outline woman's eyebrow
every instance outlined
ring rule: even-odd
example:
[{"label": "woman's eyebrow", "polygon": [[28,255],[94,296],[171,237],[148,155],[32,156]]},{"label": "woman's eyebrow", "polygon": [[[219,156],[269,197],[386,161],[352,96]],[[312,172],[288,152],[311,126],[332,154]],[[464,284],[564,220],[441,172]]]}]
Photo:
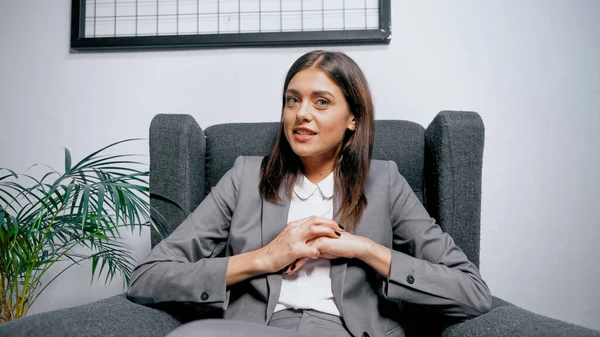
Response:
[{"label": "woman's eyebrow", "polygon": [[314,91],[312,92],[312,96],[328,96],[335,97],[331,92],[323,90],[318,90],[320,91]]},{"label": "woman's eyebrow", "polygon": [[[324,90],[316,90],[311,93],[311,96],[326,96],[335,97],[331,92]],[[286,92],[286,94],[300,95],[300,93],[298,90],[294,89],[287,89]]]}]

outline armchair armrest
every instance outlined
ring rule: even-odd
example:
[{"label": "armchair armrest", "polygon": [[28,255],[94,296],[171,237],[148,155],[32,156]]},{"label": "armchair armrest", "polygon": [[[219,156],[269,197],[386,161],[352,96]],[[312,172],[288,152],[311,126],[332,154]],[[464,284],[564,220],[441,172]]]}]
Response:
[{"label": "armchair armrest", "polygon": [[[151,213],[152,217],[162,228],[166,237],[198,206],[205,196],[205,168],[206,146],[205,134],[192,116],[184,114],[158,114],[152,120],[149,133],[150,169],[149,178]],[[151,246],[153,247],[163,239],[155,230],[151,228]]]},{"label": "armchair armrest", "polygon": [[479,267],[480,235],[481,190],[482,166],[484,142],[484,125],[482,119],[476,112],[460,111],[442,111],[434,119],[425,131],[425,204],[430,214],[437,222],[443,230],[453,237],[457,246],[461,248],[471,262]]},{"label": "armchair armrest", "polygon": [[133,303],[126,298],[124,293],[103,300],[80,306],[42,313],[24,317],[19,319],[0,324],[0,336],[25,336],[34,337],[67,336],[93,337],[120,336],[142,337],[149,336],[164,336],[182,324],[176,318],[163,311]]},{"label": "armchair armrest", "polygon": [[494,297],[494,304],[492,310],[485,314],[465,322],[453,325],[445,329],[442,334],[442,337],[461,337],[465,336],[474,337],[484,336],[489,337],[519,336],[538,337],[558,336],[571,337],[600,337],[600,332],[544,316],[528,311]]}]

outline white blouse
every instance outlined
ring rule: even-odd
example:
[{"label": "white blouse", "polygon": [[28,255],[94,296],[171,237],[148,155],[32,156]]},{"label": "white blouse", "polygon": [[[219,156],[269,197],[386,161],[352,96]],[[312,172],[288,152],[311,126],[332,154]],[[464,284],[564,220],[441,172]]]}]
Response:
[{"label": "white blouse", "polygon": [[[335,303],[331,287],[330,270],[330,259],[309,259],[302,267],[290,276],[283,274],[280,296],[274,312],[286,309],[311,309],[337,316],[341,316]],[[324,218],[332,219],[333,211],[334,173],[333,172],[316,186],[303,175],[296,181],[288,214],[288,223],[300,219],[315,215]]]}]

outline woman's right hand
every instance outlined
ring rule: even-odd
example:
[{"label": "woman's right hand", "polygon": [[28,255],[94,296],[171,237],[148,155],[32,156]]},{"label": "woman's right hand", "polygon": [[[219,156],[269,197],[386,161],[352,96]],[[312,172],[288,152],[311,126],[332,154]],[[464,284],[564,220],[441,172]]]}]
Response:
[{"label": "woman's right hand", "polygon": [[267,271],[272,272],[276,272],[291,265],[290,272],[295,271],[294,262],[303,258],[305,259],[310,258],[315,259],[319,258],[319,250],[306,244],[317,237],[323,237],[339,238],[343,229],[333,220],[315,216],[306,218],[288,223],[282,232],[268,244],[260,249],[260,258]]}]

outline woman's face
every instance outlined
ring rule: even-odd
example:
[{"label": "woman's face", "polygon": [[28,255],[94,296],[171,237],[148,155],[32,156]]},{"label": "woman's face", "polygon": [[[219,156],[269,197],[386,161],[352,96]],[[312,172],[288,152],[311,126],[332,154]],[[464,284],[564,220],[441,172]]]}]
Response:
[{"label": "woman's face", "polygon": [[354,116],[350,113],[348,105],[340,88],[319,68],[311,67],[298,72],[289,83],[285,95],[285,105],[283,111],[284,130],[286,138],[292,149],[304,162],[308,159],[328,162],[335,159],[344,137],[345,131],[349,129],[353,130],[355,126]]}]

